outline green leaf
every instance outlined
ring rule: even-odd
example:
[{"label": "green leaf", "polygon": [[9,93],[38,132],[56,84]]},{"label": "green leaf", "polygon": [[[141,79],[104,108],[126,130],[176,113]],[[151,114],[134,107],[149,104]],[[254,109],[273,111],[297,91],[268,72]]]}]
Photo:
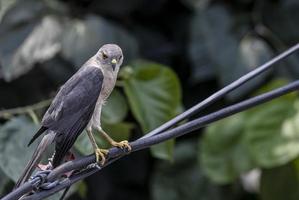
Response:
[{"label": "green leaf", "polygon": [[172,161],[173,159],[173,150],[175,146],[175,142],[174,138],[163,143],[155,145],[154,147],[150,148],[152,154],[156,157],[161,159],[168,160]]},{"label": "green leaf", "polygon": [[204,136],[200,141],[200,146],[201,148],[199,152],[201,166],[208,177],[212,179],[215,182],[223,184],[232,182],[236,178],[242,173],[249,170],[254,166],[250,157],[249,156],[249,150],[247,146],[243,135],[246,117],[244,113],[240,113],[228,118],[222,120],[213,124],[206,129]]},{"label": "green leaf", "polygon": [[[106,43],[115,43],[121,45],[127,61],[128,60],[136,57],[138,48],[136,39],[122,28],[100,17],[90,14],[82,19],[74,19],[64,14],[68,12],[66,8],[63,4],[57,2],[28,0],[26,1],[20,1],[12,7],[7,3],[4,5],[10,9],[4,13],[6,14],[1,19],[1,9],[0,14],[1,25],[0,28],[0,64],[4,79],[7,81],[11,81],[28,72],[34,67],[36,63],[41,63],[51,59],[59,53],[65,59],[71,62],[78,68],[89,58],[97,52],[100,46]],[[56,71],[60,69],[55,67]]]},{"label": "green leaf", "polygon": [[[295,104],[296,96],[294,93],[286,95],[254,108],[217,122],[207,128],[204,136],[201,141],[201,150],[199,154],[203,169],[212,180],[218,183],[229,183],[236,179],[240,174],[256,167],[267,167],[267,168],[279,166],[287,163],[299,156],[299,131],[298,126],[299,114],[298,103]],[[264,92],[282,85],[286,81],[275,81],[263,88],[259,92]]]},{"label": "green leaf", "polygon": [[48,15],[50,11],[42,1],[36,1],[30,0],[28,1],[20,1],[7,11],[1,22],[0,31],[0,62],[2,69],[4,78],[6,81],[10,81],[26,73],[32,69],[37,62],[41,62],[51,58],[59,52],[62,33],[64,27],[61,18]]},{"label": "green leaf", "polygon": [[[257,107],[246,112],[246,123],[244,135],[250,149],[251,156],[258,166],[263,167],[273,167],[285,164],[295,158],[299,155],[299,132],[296,126],[293,126],[298,118],[299,111],[295,106],[296,94],[292,94],[286,95]],[[275,85],[282,85],[276,83]],[[298,114],[295,115],[296,111]]]},{"label": "green leaf", "polygon": [[260,190],[261,200],[298,200],[299,198],[299,181],[298,172],[294,162],[290,162],[292,163],[278,167],[270,169],[264,169],[262,172],[261,180],[260,185],[261,183]]},{"label": "green leaf", "polygon": [[[147,133],[157,127],[174,117],[178,113],[176,112],[181,104],[181,91],[179,81],[175,73],[169,68],[159,64],[144,61],[141,61],[133,63],[133,72],[124,82],[124,89],[130,105],[133,114],[141,126],[144,133]],[[173,150],[174,142],[167,142],[153,147],[152,150],[154,157],[165,159],[171,159]]]},{"label": "green leaf", "polygon": [[27,148],[27,144],[29,140],[37,130],[38,126],[31,121],[27,118],[23,116],[19,116],[21,117],[16,117],[12,119],[3,125],[0,129],[0,167],[7,176],[13,180],[16,181],[24,169],[24,167],[31,158],[34,148],[35,150],[36,143]]},{"label": "green leaf", "polygon": [[[133,124],[132,124],[128,122],[122,122],[115,124],[103,123],[103,129],[116,141],[128,140],[128,139],[133,128],[134,127]],[[97,135],[98,137],[96,138],[99,145],[100,144],[102,146],[107,148],[110,147],[110,146],[106,140],[102,140],[104,139],[101,137],[100,138],[98,133]]]},{"label": "green leaf", "polygon": [[[113,90],[112,94],[111,94],[103,108],[102,113],[102,127],[109,135],[111,137],[116,141],[128,140],[133,126],[132,124],[127,122],[123,122],[128,112],[128,106],[126,101],[123,95],[117,90]],[[86,132],[84,131],[77,140],[75,144],[76,149],[81,153],[85,155],[93,153],[93,150],[90,142]],[[94,131],[94,135],[98,144],[100,148],[106,148],[110,147],[106,140],[103,139],[98,132]]]},{"label": "green leaf", "polygon": [[111,94],[107,100],[107,101],[103,107],[102,114],[102,120],[107,123],[114,124],[112,123],[117,123],[123,121],[126,116],[128,112],[128,106],[124,96],[117,90],[115,88]]},{"label": "green leaf", "polygon": [[[129,137],[133,126],[131,123],[124,122],[120,122],[120,123],[113,124],[103,123],[103,128],[108,135],[116,141],[128,140]],[[78,138],[75,143],[75,147],[78,151],[84,155],[87,155],[93,153],[93,149],[89,139],[87,133],[84,131]],[[101,135],[97,131],[93,131],[94,135],[97,142],[100,148],[109,148],[110,146],[107,141],[100,136]]]}]

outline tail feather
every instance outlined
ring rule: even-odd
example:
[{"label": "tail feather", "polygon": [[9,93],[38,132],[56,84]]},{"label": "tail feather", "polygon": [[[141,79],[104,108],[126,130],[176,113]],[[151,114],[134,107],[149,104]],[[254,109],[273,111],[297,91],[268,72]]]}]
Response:
[{"label": "tail feather", "polygon": [[29,142],[27,146],[30,146],[43,132],[47,130],[47,127],[42,126],[37,132],[36,134],[35,132],[35,134]]},{"label": "tail feather", "polygon": [[43,154],[49,145],[50,144],[52,143],[55,137],[56,133],[53,131],[48,131],[48,132],[43,138],[35,150],[31,159],[26,166],[24,171],[17,182],[15,186],[16,189],[18,187],[26,181],[28,180],[32,173],[35,169],[37,165],[40,161]]}]

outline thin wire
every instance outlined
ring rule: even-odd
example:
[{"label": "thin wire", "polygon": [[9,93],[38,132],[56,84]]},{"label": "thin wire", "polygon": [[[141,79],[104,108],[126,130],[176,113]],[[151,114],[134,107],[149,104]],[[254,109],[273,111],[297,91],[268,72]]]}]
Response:
[{"label": "thin wire", "polygon": [[[239,112],[249,109],[253,107],[271,100],[278,97],[297,90],[299,89],[299,81],[295,81],[287,85],[274,90],[230,106],[224,108],[210,114],[191,121],[187,123],[149,138],[140,139],[135,141],[130,144],[132,148],[132,152],[138,151],[149,147],[152,145],[160,143],[172,138],[178,137],[196,130],[211,123],[232,115]],[[38,200],[49,196],[52,194],[57,192],[90,175],[98,171],[114,162],[122,157],[126,155],[123,151],[118,148],[111,148],[109,151],[109,156],[110,160],[108,160],[107,164],[100,168],[95,168],[89,169],[73,176],[69,178],[55,187],[49,190],[43,190],[23,199],[30,200]],[[78,167],[88,163],[91,164],[95,162],[95,155],[91,156],[87,156],[75,161],[70,162],[74,170],[78,168]],[[4,200],[14,200],[8,198]],[[64,163],[60,168],[63,168]],[[70,165],[67,163],[69,169]]]},{"label": "thin wire", "polygon": [[160,133],[170,128],[176,124],[182,121],[191,117],[192,116],[223,97],[228,93],[244,84],[245,83],[250,80],[267,70],[273,65],[279,61],[283,59],[292,54],[299,49],[299,43],[298,43],[286,51],[275,57],[269,61],[243,76],[238,79],[220,90],[194,106],[167,122],[140,138],[140,139],[147,138]]},{"label": "thin wire", "polygon": [[[181,121],[188,118],[222,97],[229,92],[236,88],[268,69],[272,65],[284,58],[290,55],[299,49],[299,44],[297,44],[258,68],[245,75],[221,90],[212,95],[205,100],[194,106],[180,115],[154,130],[148,134],[134,142],[131,143],[134,152],[135,151],[146,148],[151,145],[164,141],[172,137],[177,137],[197,129],[212,122],[241,111],[270,100],[276,97],[295,90],[299,88],[298,81],[292,83],[286,86],[264,94],[225,108],[218,111],[192,121],[180,126],[164,132],[163,131],[171,127]],[[69,171],[73,169],[77,169],[95,162],[95,158],[94,155],[90,155],[78,160],[66,163],[55,169],[47,176],[49,182],[55,181],[60,176],[63,171]],[[25,183],[18,188],[1,199],[3,200],[14,200],[31,191],[39,181],[35,179],[35,182],[30,181]],[[58,187],[62,189],[81,179],[90,175],[91,175],[100,169],[90,169],[77,175],[66,185],[66,183],[60,184],[54,188],[49,190],[43,191],[43,193],[49,192]],[[117,148],[111,148],[109,151],[109,160],[107,164],[110,164],[122,157],[126,155],[123,151]],[[45,193],[43,197],[50,196]],[[42,198],[33,198],[37,200]],[[40,193],[36,193],[37,196]],[[155,134],[162,133],[159,135]]]},{"label": "thin wire", "polygon": [[[246,110],[263,103],[283,95],[290,92],[295,91],[299,89],[299,80],[289,84],[285,86],[274,90],[249,99],[236,104],[232,105],[220,110],[191,121],[178,127],[172,129],[151,137],[142,139],[138,141],[131,143],[132,148],[134,148],[134,151],[140,150],[169,139],[178,137],[190,132],[197,130],[205,125],[209,124],[242,111]],[[139,142],[136,148],[135,143]]]}]

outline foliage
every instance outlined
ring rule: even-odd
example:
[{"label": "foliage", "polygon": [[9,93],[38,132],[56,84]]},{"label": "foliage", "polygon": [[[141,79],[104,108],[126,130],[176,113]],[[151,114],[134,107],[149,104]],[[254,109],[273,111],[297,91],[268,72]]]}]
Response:
[{"label": "foliage", "polygon": [[[152,130],[182,111],[182,107],[190,107],[215,91],[238,78],[298,41],[299,5],[297,0],[237,0],[233,1],[189,0],[161,0],[157,1],[141,0],[124,1],[120,0],[26,0],[0,0],[0,109],[4,110],[0,115],[0,196],[10,190],[25,164],[30,157],[35,146],[27,148],[26,144],[38,127],[38,122],[48,106],[47,102],[38,108],[29,106],[44,100],[52,98],[59,87],[104,43],[117,43],[122,47],[124,54],[124,66],[119,75],[118,86],[109,98],[103,110],[103,128],[116,140],[136,138]],[[205,199],[209,200],[228,199],[260,199],[265,200],[298,199],[298,115],[299,103],[296,95],[292,94],[218,122],[203,130],[203,135],[195,134],[188,139],[172,140],[152,148],[148,157],[148,151],[138,157],[131,156],[112,167],[103,171],[98,179],[89,179],[75,186],[70,199],[113,199],[128,197],[128,199],[148,199],[150,190],[153,199]],[[283,78],[288,81],[299,78],[299,57],[295,54],[273,70],[267,72],[228,95],[226,99],[216,105],[213,109],[219,108],[253,95],[279,86],[286,81],[274,81],[269,84],[269,80]],[[256,191],[257,195],[253,196],[243,189],[239,177],[256,168],[261,169],[260,191]],[[74,149],[77,154],[82,155],[93,153],[86,134],[82,134],[77,140]],[[95,133],[97,141],[101,147],[109,147],[99,134]],[[10,108],[20,108],[20,112],[4,113]],[[152,157],[168,160],[152,162]]]},{"label": "foliage", "polygon": [[[213,181],[220,183],[231,183],[242,174],[254,168],[264,168],[261,179],[261,195],[262,199],[298,199],[298,176],[297,159],[299,155],[298,140],[298,128],[297,124],[298,118],[298,101],[295,94],[290,94],[265,104],[220,121],[212,125],[206,129],[206,133],[201,141],[199,154],[201,163],[204,171]],[[282,84],[284,81],[276,81],[260,90],[260,93]],[[292,187],[284,187],[287,185],[292,185]],[[277,180],[273,185],[273,180]]]},{"label": "foliage", "polygon": [[[181,98],[181,94],[178,79],[172,71],[164,66],[153,63],[147,63],[137,62],[132,64],[133,73],[126,78],[124,82],[124,89],[129,101],[130,107],[132,108],[132,112],[141,126],[144,133],[147,133],[162,124],[174,117],[178,112],[181,106],[180,102]],[[172,159],[172,155],[174,144],[174,140],[170,140],[163,144],[159,144],[151,148],[154,155],[159,158],[166,159]]]}]

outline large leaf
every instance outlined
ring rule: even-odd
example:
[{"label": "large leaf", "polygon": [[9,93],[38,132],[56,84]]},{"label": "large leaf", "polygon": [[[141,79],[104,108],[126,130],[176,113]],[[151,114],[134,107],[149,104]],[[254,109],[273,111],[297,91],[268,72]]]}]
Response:
[{"label": "large leaf", "polygon": [[[252,157],[258,166],[265,167],[275,167],[286,163],[295,158],[299,155],[299,130],[295,125],[298,120],[299,109],[295,107],[296,94],[289,94],[257,107],[246,112],[246,122],[244,136],[246,139]],[[274,87],[282,84],[277,82],[273,84]]]},{"label": "large leaf", "polygon": [[[15,182],[19,177],[22,172],[23,172],[24,168],[31,157],[36,146],[38,142],[33,143],[30,147],[27,147],[28,142],[33,135],[39,127],[26,117],[24,116],[20,116],[12,119],[0,127],[0,173],[1,178],[0,183],[0,192],[2,187],[7,181],[11,179]],[[58,200],[62,194],[63,191],[55,194],[46,199],[53,200]],[[72,188],[68,194],[70,195],[75,192]],[[46,151],[45,159],[49,156]],[[2,175],[2,170],[5,174],[5,176]]]},{"label": "large leaf", "polygon": [[27,0],[29,1],[22,1],[9,9],[2,18],[0,29],[0,65],[2,69],[3,76],[5,80],[10,81],[26,73],[37,63],[43,62],[52,58],[60,52],[62,56],[73,63],[78,68],[90,57],[96,53],[100,46],[106,43],[118,43],[123,49],[126,61],[135,57],[137,53],[137,43],[133,37],[122,28],[103,19],[94,15],[87,15],[84,19],[80,20],[72,19],[66,15],[67,11],[63,5],[56,2],[56,7],[52,3],[41,1]]},{"label": "large leaf", "polygon": [[[205,172],[213,180],[220,183],[230,183],[242,173],[252,168],[259,167],[276,167],[287,163],[296,158],[299,154],[299,130],[297,125],[298,117],[299,109],[295,107],[296,94],[289,94],[244,112],[222,120],[213,124],[207,128],[201,143],[200,159]],[[275,88],[285,83],[281,81],[276,81],[264,88],[260,92]]]},{"label": "large leaf", "polygon": [[34,149],[36,145],[36,143],[29,147],[26,146],[31,136],[34,134],[38,127],[34,123],[24,116],[20,116],[12,119],[3,125],[0,129],[0,167],[7,176],[13,180],[16,181],[20,175],[28,161],[31,157]]},{"label": "large leaf", "polygon": [[[130,107],[135,117],[140,124],[144,133],[146,133],[150,131],[169,120],[177,114],[177,111],[181,104],[181,94],[180,85],[177,77],[173,71],[165,66],[149,62],[141,61],[133,63],[133,72],[124,82],[124,89],[129,101]],[[165,143],[157,145],[152,148],[152,152],[156,157],[164,159],[171,159],[173,150],[174,142],[170,140]]]},{"label": "large leaf", "polygon": [[[120,123],[113,124],[103,123],[102,125],[104,130],[106,131],[108,135],[116,141],[128,140],[129,137],[133,126],[132,124],[124,122],[120,122]],[[93,153],[93,149],[90,141],[86,132],[84,131],[78,138],[76,141],[75,146],[76,148],[81,154],[86,155]],[[100,148],[109,148],[110,146],[106,140],[96,131],[94,131],[93,134],[96,140],[99,147]]]},{"label": "large leaf", "polygon": [[128,110],[128,106],[126,101],[124,97],[118,90],[114,89],[113,91],[107,100],[107,101],[103,107],[102,114],[102,120],[107,123],[114,124],[112,123],[117,123],[123,121],[127,114]]},{"label": "large leaf", "polygon": [[[127,114],[128,110],[128,106],[126,101],[124,97],[118,90],[114,90],[103,107],[102,114],[102,128],[116,141],[128,140],[132,129],[133,125],[129,123],[123,121]],[[92,147],[86,132],[83,132],[76,141],[75,146],[77,150],[81,153],[85,155],[93,153]],[[102,148],[108,148],[109,146],[106,140],[103,139],[98,132],[94,131],[94,134],[98,144]]]},{"label": "large leaf", "polygon": [[[5,80],[9,81],[18,77],[26,73],[33,67],[35,63],[43,61],[53,57],[60,49],[60,39],[63,30],[63,26],[60,19],[52,16],[47,16],[46,6],[41,2],[28,0],[30,1],[22,1],[8,11],[1,21],[0,36],[0,59],[2,70]],[[40,16],[45,15],[45,18]]]},{"label": "large leaf", "polygon": [[249,170],[254,166],[251,159],[249,155],[249,151],[243,134],[246,121],[245,113],[241,113],[220,121],[208,127],[202,140],[201,141],[200,158],[200,162],[204,172],[214,181],[218,183],[227,183],[231,182],[240,175],[240,174]]}]

